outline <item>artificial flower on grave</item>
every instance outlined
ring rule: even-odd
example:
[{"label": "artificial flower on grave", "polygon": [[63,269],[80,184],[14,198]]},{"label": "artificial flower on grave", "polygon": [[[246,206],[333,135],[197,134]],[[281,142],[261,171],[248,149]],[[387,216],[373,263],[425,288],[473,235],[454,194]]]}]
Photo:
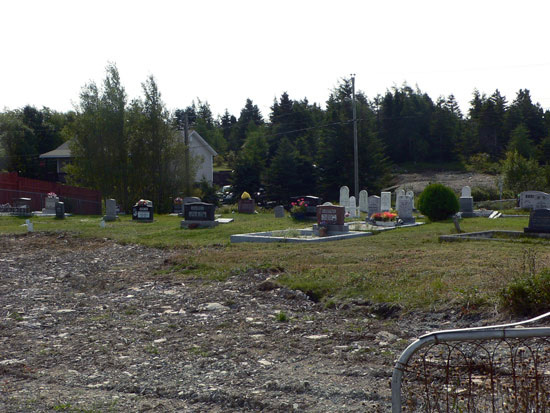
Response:
[{"label": "artificial flower on grave", "polygon": [[149,200],[140,199],[137,203],[137,206],[148,206]]},{"label": "artificial flower on grave", "polygon": [[55,192],[49,192],[47,195],[48,198],[56,198],[57,196]]},{"label": "artificial flower on grave", "polygon": [[246,191],[242,193],[241,198],[243,200],[250,200],[251,198],[250,194]]},{"label": "artificial flower on grave", "polygon": [[180,197],[176,197],[173,202],[175,202],[173,203],[179,205],[183,204],[183,199]]},{"label": "artificial flower on grave", "polygon": [[384,211],[386,212],[381,212],[375,213],[371,215],[371,219],[375,221],[382,221],[386,222],[391,221],[395,221],[397,217],[397,213],[389,211]]},{"label": "artificial flower on grave", "polygon": [[291,202],[291,214],[304,213],[306,212],[308,204],[306,202],[302,197],[295,202]]}]

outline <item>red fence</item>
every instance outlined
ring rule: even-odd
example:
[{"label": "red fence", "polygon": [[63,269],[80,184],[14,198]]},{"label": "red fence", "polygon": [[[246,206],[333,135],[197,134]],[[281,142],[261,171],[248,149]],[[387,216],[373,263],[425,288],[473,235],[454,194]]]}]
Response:
[{"label": "red fence", "polygon": [[44,200],[49,192],[55,192],[61,201],[65,203],[65,211],[74,214],[99,215],[102,213],[102,197],[99,191],[65,185],[53,182],[44,181],[20,177],[16,172],[0,174],[0,204],[4,204],[9,203],[13,205],[16,198],[31,198],[31,209],[34,211],[42,210],[44,206]]}]

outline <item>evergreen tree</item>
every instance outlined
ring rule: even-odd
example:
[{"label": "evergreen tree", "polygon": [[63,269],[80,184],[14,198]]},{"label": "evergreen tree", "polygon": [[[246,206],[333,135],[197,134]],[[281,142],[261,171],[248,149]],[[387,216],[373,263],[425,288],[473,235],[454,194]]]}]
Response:
[{"label": "evergreen tree", "polygon": [[233,127],[228,142],[228,148],[233,151],[238,152],[241,148],[246,139],[246,134],[251,123],[257,126],[263,125],[263,120],[259,108],[253,104],[252,100],[248,99],[247,98],[245,106],[241,111],[239,118]]}]

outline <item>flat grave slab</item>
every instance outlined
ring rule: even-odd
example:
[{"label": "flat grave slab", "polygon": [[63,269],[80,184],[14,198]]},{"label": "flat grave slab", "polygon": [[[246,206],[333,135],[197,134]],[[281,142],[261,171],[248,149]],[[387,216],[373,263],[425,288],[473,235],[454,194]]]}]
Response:
[{"label": "flat grave slab", "polygon": [[314,236],[312,229],[301,229],[299,230],[290,230],[272,231],[253,233],[231,235],[230,239],[231,243],[253,242],[258,243],[284,242],[291,243],[316,243],[342,240],[368,236],[373,234],[370,232],[351,231],[344,234],[332,235],[321,237]]}]

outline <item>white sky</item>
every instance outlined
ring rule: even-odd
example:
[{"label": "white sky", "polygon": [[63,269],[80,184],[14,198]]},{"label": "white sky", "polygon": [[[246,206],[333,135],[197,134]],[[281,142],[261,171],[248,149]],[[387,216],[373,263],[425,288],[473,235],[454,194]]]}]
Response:
[{"label": "white sky", "polygon": [[215,115],[227,109],[238,117],[247,97],[252,99],[266,117],[274,100],[286,90],[292,99],[307,99],[324,105],[331,90],[341,78],[356,73],[356,86],[371,98],[405,82],[428,93],[434,100],[440,95],[454,94],[465,112],[475,87],[490,96],[497,87],[511,103],[520,87],[529,89],[534,101],[550,109],[549,3],[544,0],[383,1],[265,0],[124,1],[120,0],[1,0],[0,5],[0,110],[18,108],[28,104],[63,111],[70,110],[78,102],[80,89],[91,80],[102,83],[107,62],[116,62],[129,98],[141,96],[141,84],[150,73],[155,76],[164,101],[169,109],[183,108],[196,98],[209,102]]}]

